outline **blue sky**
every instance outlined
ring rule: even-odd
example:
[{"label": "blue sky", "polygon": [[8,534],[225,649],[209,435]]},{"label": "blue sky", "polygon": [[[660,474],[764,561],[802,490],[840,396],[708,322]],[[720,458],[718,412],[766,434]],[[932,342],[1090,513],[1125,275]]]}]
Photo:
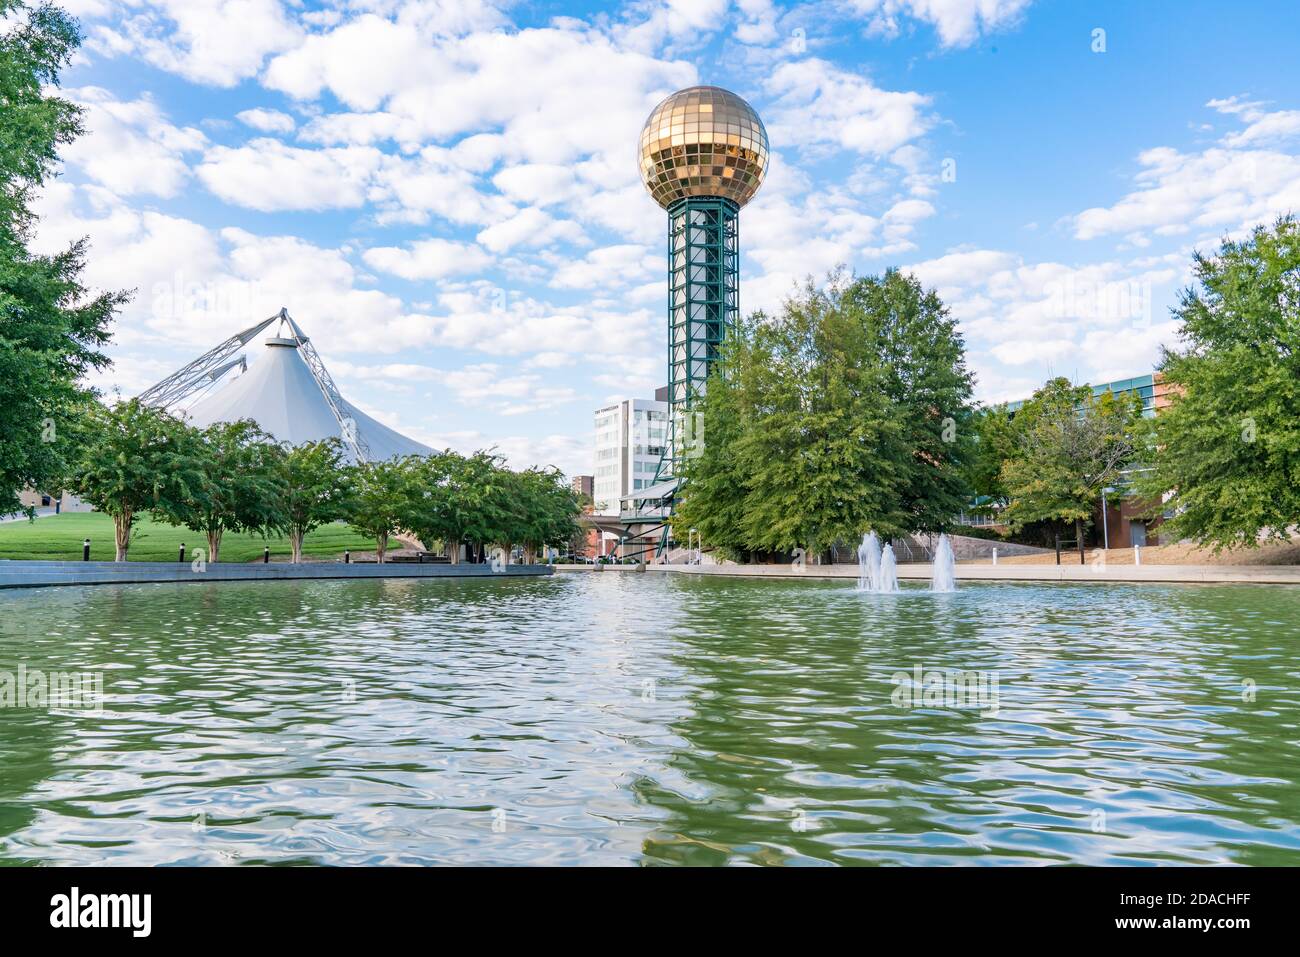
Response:
[{"label": "blue sky", "polygon": [[1300,20],[1292,2],[1067,2],[1063,0],[849,0],[803,4],[718,0],[613,4],[493,3],[482,0],[67,0],[88,41],[63,86],[86,109],[90,133],[67,152],[64,174],[45,191],[39,242],[51,248],[89,235],[92,284],[138,291],[120,320],[104,385],[132,395],[234,331],[287,306],[316,342],[346,397],[377,417],[436,447],[499,447],[515,465],[556,464],[571,473],[592,471],[592,410],[615,397],[648,396],[665,375],[664,215],[640,186],[634,155],[640,126],[659,98],[694,82],[722,85],[749,99],[767,123],[774,158],[767,182],[742,215],[742,309],[776,309],[797,280],[843,265],[865,274],[900,265],[938,289],[962,325],[982,400],[1020,398],[1053,373],[1093,382],[1151,371],[1161,344],[1176,342],[1168,310],[1189,280],[1190,254],[1300,206]]}]

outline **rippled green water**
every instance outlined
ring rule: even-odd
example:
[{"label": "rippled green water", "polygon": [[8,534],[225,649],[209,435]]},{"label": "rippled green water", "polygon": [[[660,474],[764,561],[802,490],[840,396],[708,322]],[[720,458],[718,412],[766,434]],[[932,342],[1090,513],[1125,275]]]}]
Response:
[{"label": "rippled green water", "polygon": [[[656,575],[583,574],[528,581],[408,581],[141,586],[0,593],[0,669],[103,670],[106,701],[101,714],[0,709],[0,861],[44,863],[909,863],[1300,863],[1300,590],[1266,587],[964,585],[956,595],[861,596],[846,582],[687,579]],[[895,704],[893,674],[915,668],[978,670],[998,677],[997,712]]]}]

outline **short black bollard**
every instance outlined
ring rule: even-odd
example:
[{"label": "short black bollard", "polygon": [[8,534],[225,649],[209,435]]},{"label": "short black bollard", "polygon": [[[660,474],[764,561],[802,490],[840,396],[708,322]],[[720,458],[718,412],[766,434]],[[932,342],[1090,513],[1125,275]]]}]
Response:
[{"label": "short black bollard", "polygon": [[90,539],[86,538],[83,542],[83,561],[90,561]]},{"label": "short black bollard", "polygon": [[269,547],[264,547],[264,563],[269,563]]},{"label": "short black bollard", "polygon": [[344,556],[344,563],[350,563],[350,551],[345,549]]},{"label": "short black bollard", "polygon": [[185,544],[182,542],[179,547],[178,562],[183,564],[185,561]]},{"label": "short black bollard", "polygon": [[1055,535],[1056,564],[1061,565],[1061,539],[1059,535]]}]

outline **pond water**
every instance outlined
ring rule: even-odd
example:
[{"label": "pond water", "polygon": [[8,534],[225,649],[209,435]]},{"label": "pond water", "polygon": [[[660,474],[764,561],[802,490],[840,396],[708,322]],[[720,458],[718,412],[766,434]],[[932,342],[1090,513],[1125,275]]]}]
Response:
[{"label": "pond water", "polygon": [[532,580],[364,581],[125,586],[0,592],[0,672],[101,674],[101,708],[0,708],[0,863],[108,864],[724,864],[1300,863],[1300,591],[1270,586],[961,584],[956,593],[861,594],[849,582],[748,580],[606,573]]}]

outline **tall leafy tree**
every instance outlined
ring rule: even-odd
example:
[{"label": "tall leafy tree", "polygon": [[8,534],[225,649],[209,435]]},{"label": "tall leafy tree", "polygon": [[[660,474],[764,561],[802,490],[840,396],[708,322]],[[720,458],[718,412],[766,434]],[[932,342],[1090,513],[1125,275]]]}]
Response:
[{"label": "tall leafy tree", "polygon": [[915,278],[891,268],[881,277],[863,277],[852,282],[842,292],[840,309],[860,324],[865,362],[878,362],[885,392],[900,426],[898,440],[907,456],[901,476],[900,491],[907,530],[937,531],[947,526],[968,501],[969,489],[964,464],[971,457],[974,434],[968,426],[973,378],[965,362],[964,342],[948,309],[933,290],[926,291]]},{"label": "tall leafy tree", "polygon": [[73,446],[76,452],[68,468],[65,486],[100,511],[112,516],[115,529],[116,561],[126,561],[135,517],[146,511],[174,512],[184,507],[184,503],[204,485],[205,477],[194,431],[164,411],[144,406],[135,399],[108,407],[93,402],[79,425]]},{"label": "tall leafy tree", "polygon": [[86,246],[82,241],[53,256],[35,255],[27,248],[35,223],[31,208],[32,194],[53,174],[59,149],[82,133],[80,109],[52,93],[81,39],[74,21],[52,4],[0,0],[0,181],[0,410],[0,515],[18,510],[17,492],[27,486],[53,491],[73,451],[70,442],[76,419],[87,411],[93,395],[81,382],[86,373],[108,364],[100,350],[109,339],[108,322],[129,295],[118,292],[90,294],[81,281]]},{"label": "tall leafy tree", "polygon": [[749,492],[740,445],[749,418],[747,397],[753,390],[741,388],[752,380],[747,371],[757,368],[755,328],[746,320],[723,347],[722,359],[728,374],[711,381],[696,410],[696,438],[679,469],[685,481],[684,492],[674,516],[673,527],[678,541],[689,541],[692,531],[721,554],[737,557],[751,547],[746,532],[746,504]]},{"label": "tall leafy tree", "polygon": [[199,480],[189,484],[183,495],[159,503],[153,510],[164,521],[189,528],[205,537],[208,550],[207,561],[218,562],[223,534],[228,531],[265,535],[287,525],[284,507],[287,491],[281,466],[282,449],[250,419],[230,423],[218,422],[200,431],[190,430],[188,435],[193,461],[197,463]]},{"label": "tall leafy tree", "polygon": [[1000,478],[1009,500],[1001,515],[1014,530],[1032,523],[1051,521],[1072,524],[1079,541],[1099,502],[1103,488],[1116,483],[1142,447],[1145,432],[1139,399],[1134,395],[1120,396],[1107,392],[1096,398],[1088,386],[1075,387],[1065,378],[1052,379],[1016,412],[1018,439],[1015,455],[1004,463]]},{"label": "tall leafy tree", "polygon": [[848,279],[838,274],[822,289],[810,283],[773,318],[758,314],[741,322],[700,404],[704,440],[684,462],[683,500],[673,522],[679,541],[694,527],[705,542],[731,550],[788,551],[801,546],[813,554],[836,542],[853,540],[870,528],[887,535],[944,527],[966,500],[961,451],[971,442],[959,427],[968,410],[971,378],[965,367],[963,343],[940,300],[909,277],[892,270],[883,276]]},{"label": "tall leafy tree", "polygon": [[344,468],[342,446],[338,438],[329,439],[283,448],[278,458],[279,479],[284,489],[281,504],[284,530],[290,541],[293,564],[301,563],[304,537],[320,526],[345,518],[348,513],[352,492],[351,474]]},{"label": "tall leafy tree", "polygon": [[1165,353],[1160,370],[1172,390],[1172,405],[1155,419],[1156,439],[1150,454],[1152,470],[1140,475],[1137,487],[1155,504],[1170,515],[1167,531],[1218,548],[1257,545],[1261,540],[1285,538],[1300,521],[1300,223],[1288,216],[1269,227],[1259,226],[1245,241],[1225,241],[1216,255],[1195,255],[1197,286],[1184,291],[1178,311],[1183,347]]},{"label": "tall leafy tree", "polygon": [[1002,480],[1003,463],[1017,456],[1019,436],[1016,420],[1006,404],[980,408],[973,412],[966,422],[966,427],[975,440],[965,457],[966,482],[986,512],[1006,505],[1009,496]]}]

